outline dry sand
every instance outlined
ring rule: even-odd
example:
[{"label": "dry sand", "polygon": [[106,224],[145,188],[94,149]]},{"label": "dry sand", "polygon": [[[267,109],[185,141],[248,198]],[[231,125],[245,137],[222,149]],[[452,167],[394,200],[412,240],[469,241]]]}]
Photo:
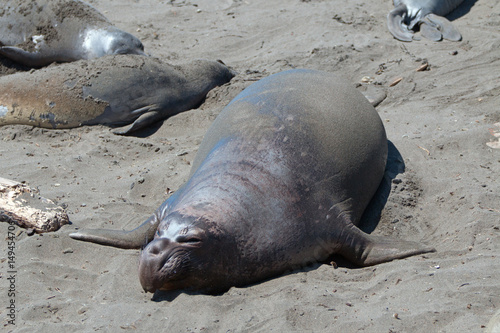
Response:
[{"label": "dry sand", "polygon": [[[146,137],[122,137],[113,135],[107,127],[96,126],[66,130],[45,130],[21,126],[0,127],[0,175],[38,187],[42,195],[66,206],[72,223],[54,233],[30,236],[22,231],[15,240],[16,326],[7,326],[7,244],[2,240],[0,267],[2,290],[0,313],[2,327],[12,332],[95,331],[239,332],[482,332],[490,317],[500,308],[500,223],[500,149],[492,149],[485,144],[495,139],[488,130],[500,121],[500,3],[496,1],[467,1],[452,17],[464,41],[435,43],[425,40],[405,44],[392,38],[386,27],[386,15],[393,7],[390,0],[315,1],[229,0],[164,1],[158,0],[91,0],[117,26],[141,37],[149,54],[177,63],[197,58],[221,59],[240,73],[231,83],[213,90],[202,107],[170,118]],[[140,224],[174,191],[185,181],[198,146],[213,119],[236,94],[257,79],[286,69],[303,67],[343,73],[356,84],[369,77],[387,91],[389,97],[377,108],[386,126],[388,137],[400,151],[406,163],[406,173],[399,176],[375,233],[422,241],[435,246],[438,252],[365,268],[321,265],[244,288],[233,288],[221,296],[173,293],[157,302],[141,290],[137,275],[138,251],[114,249],[71,240],[67,235],[77,228],[102,228],[130,229]],[[417,68],[427,61],[431,70],[416,72]],[[8,224],[0,223],[1,233],[6,236]],[[398,76],[403,78],[399,84],[388,87]]]}]

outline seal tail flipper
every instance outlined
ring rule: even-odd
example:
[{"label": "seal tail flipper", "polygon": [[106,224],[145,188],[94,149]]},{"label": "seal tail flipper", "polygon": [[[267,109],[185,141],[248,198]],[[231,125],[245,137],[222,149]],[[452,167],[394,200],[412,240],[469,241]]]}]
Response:
[{"label": "seal tail flipper", "polygon": [[155,214],[137,228],[130,231],[117,230],[95,229],[82,230],[68,235],[72,238],[78,240],[90,242],[102,245],[110,246],[125,249],[140,249],[152,240],[157,229],[159,222]]},{"label": "seal tail flipper", "polygon": [[387,22],[388,28],[392,35],[397,39],[402,41],[411,42],[413,38],[413,34],[407,27],[404,23],[404,17],[407,13],[407,8],[405,4],[400,4],[389,13],[387,18]]},{"label": "seal tail flipper", "polygon": [[422,36],[429,40],[437,42],[442,40],[443,36],[440,30],[440,27],[426,17],[421,21],[420,25],[420,29],[419,29]]},{"label": "seal tail flipper", "polygon": [[[424,22],[426,27],[428,24],[432,27],[436,27],[438,31],[442,38],[452,41],[459,41],[463,38],[460,33],[453,25],[449,20],[444,17],[436,15],[431,13],[426,16]],[[428,38],[424,33],[421,25],[421,32],[424,37]]]},{"label": "seal tail flipper", "polygon": [[42,56],[37,52],[29,52],[17,47],[13,46],[2,46],[0,49],[0,54],[12,60],[13,61],[26,66],[35,67],[40,67],[48,65],[56,60],[43,56]]},{"label": "seal tail flipper", "polygon": [[133,132],[144,128],[156,122],[162,118],[162,117],[166,117],[158,110],[157,105],[150,105],[137,110],[133,111],[133,113],[142,113],[132,124],[114,129],[113,132],[114,134],[123,135],[127,135]]},{"label": "seal tail flipper", "polygon": [[391,261],[396,259],[400,259],[415,255],[437,251],[433,248],[416,242],[393,239],[387,237],[370,235],[363,232],[353,225],[346,240],[339,253],[352,262],[361,266],[369,266]]}]

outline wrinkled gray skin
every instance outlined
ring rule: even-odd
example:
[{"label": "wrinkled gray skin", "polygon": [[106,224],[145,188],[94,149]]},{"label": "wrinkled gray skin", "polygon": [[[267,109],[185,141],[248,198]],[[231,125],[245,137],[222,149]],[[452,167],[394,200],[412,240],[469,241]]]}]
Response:
[{"label": "wrinkled gray skin", "polygon": [[54,62],[68,62],[83,59],[89,59],[114,54],[136,54],[145,55],[143,51],[143,45],[138,38],[117,28],[105,17],[93,7],[88,4],[78,0],[36,0],[32,1],[20,0],[2,0],[2,7],[0,11],[0,54],[18,63],[32,67],[41,67]]},{"label": "wrinkled gray skin", "polygon": [[21,124],[47,128],[72,128],[84,125],[95,125],[99,124],[122,128],[114,129],[114,134],[129,134],[175,114],[197,107],[204,99],[210,90],[231,80],[235,73],[221,62],[206,60],[197,60],[178,66],[174,66],[154,58],[135,55],[112,55],[90,60],[83,60],[40,69],[33,72],[24,72],[0,77],[0,126],[5,125]]},{"label": "wrinkled gray skin", "polygon": [[218,116],[204,138],[194,162],[189,180],[162,205],[141,227],[129,232],[102,230],[81,231],[69,235],[76,239],[125,248],[136,248],[150,242],[142,251],[139,267],[140,281],[145,291],[170,290],[187,288],[212,293],[223,291],[232,286],[244,286],[314,262],[323,261],[337,252],[358,265],[367,266],[435,250],[421,244],[366,234],[357,227],[364,211],[384,176],[388,145],[383,125],[376,111],[360,92],[335,75],[311,70],[291,70],[265,78],[245,89]]},{"label": "wrinkled gray skin", "polygon": [[395,8],[388,14],[388,26],[389,30],[397,40],[411,42],[414,38],[413,30],[419,26],[421,34],[426,38],[435,41],[439,41],[443,39],[454,41],[460,41],[462,37],[459,31],[455,29],[451,23],[444,16],[450,13],[461,4],[464,0],[394,0],[394,4]]}]

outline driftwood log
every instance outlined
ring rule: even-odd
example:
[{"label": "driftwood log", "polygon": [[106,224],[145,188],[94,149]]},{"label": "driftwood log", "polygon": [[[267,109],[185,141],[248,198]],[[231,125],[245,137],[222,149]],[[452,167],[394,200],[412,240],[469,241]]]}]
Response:
[{"label": "driftwood log", "polygon": [[40,196],[38,190],[18,182],[0,177],[0,222],[14,223],[23,228],[31,229],[37,233],[49,232],[58,230],[62,225],[70,223],[68,217],[63,208],[56,205],[50,200]]}]

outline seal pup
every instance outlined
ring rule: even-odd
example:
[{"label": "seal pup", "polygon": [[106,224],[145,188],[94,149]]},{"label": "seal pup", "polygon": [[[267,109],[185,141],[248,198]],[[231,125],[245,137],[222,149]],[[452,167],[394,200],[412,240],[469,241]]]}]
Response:
[{"label": "seal pup", "polygon": [[0,126],[4,125],[21,124],[53,129],[72,128],[80,126],[101,124],[114,127],[124,126],[113,131],[117,134],[127,134],[178,113],[197,107],[204,99],[208,91],[231,80],[235,73],[220,61],[198,60],[179,66],[174,66],[154,58],[135,55],[110,55],[90,60],[84,60],[47,67],[31,72],[18,73],[0,77]]},{"label": "seal pup", "polygon": [[83,59],[90,59],[111,54],[138,54],[145,55],[143,45],[138,38],[117,28],[104,16],[92,6],[79,0],[36,0],[32,1],[14,0],[4,0],[0,12],[0,54],[21,64],[32,67],[41,67],[54,62],[68,62]]},{"label": "seal pup", "polygon": [[464,0],[393,0],[395,8],[388,14],[387,22],[389,30],[396,39],[409,42],[413,40],[413,30],[420,25],[420,32],[424,37],[434,41],[439,41],[443,39],[454,41],[460,41],[462,37],[460,33],[444,16],[450,13],[461,4]]},{"label": "seal pup", "polygon": [[124,248],[138,248],[147,244],[140,255],[139,278],[144,291],[191,289],[212,293],[224,291],[233,286],[244,286],[316,262],[324,261],[333,254],[339,254],[358,265],[366,266],[433,251],[433,248],[414,242],[370,235],[357,228],[364,211],[384,177],[388,143],[382,121],[374,108],[359,91],[334,74],[310,70],[290,70],[264,78],[245,89],[224,108],[205,135],[194,161],[189,180],[159,207],[149,219],[133,231],[83,230],[69,235],[75,239]]}]

